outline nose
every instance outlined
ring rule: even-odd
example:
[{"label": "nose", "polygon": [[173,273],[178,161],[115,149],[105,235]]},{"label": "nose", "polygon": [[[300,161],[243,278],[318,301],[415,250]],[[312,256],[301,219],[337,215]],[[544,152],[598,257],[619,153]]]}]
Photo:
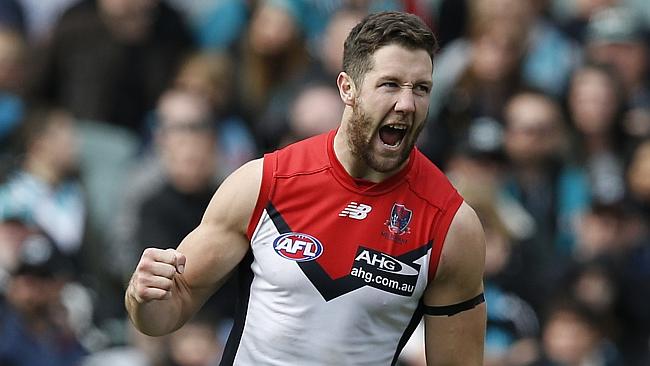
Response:
[{"label": "nose", "polygon": [[394,108],[395,112],[406,113],[413,113],[415,110],[415,101],[412,88],[402,88],[400,92],[396,103]]}]

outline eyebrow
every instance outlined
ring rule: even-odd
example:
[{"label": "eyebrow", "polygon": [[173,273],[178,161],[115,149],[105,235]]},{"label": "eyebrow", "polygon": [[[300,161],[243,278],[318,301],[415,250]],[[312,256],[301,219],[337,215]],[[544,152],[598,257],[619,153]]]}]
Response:
[{"label": "eyebrow", "polygon": [[[383,75],[385,76],[379,76],[377,80],[380,81],[392,81],[397,83],[401,85],[404,84],[398,77],[387,75]],[[432,80],[426,80],[422,79],[417,81],[411,84],[415,85],[426,85],[430,87],[434,84]]]}]

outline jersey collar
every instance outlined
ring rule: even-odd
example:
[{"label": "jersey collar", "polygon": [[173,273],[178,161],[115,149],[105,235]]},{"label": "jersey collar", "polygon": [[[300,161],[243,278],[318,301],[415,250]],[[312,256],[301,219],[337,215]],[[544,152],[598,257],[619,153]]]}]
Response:
[{"label": "jersey collar", "polygon": [[399,171],[390,177],[382,181],[377,183],[362,179],[357,179],[350,176],[338,159],[334,151],[334,138],[337,132],[337,128],[329,132],[327,140],[327,150],[330,163],[334,176],[338,182],[348,189],[355,192],[366,195],[379,195],[391,191],[404,182],[413,167],[416,158],[415,147],[410,153],[408,163]]}]

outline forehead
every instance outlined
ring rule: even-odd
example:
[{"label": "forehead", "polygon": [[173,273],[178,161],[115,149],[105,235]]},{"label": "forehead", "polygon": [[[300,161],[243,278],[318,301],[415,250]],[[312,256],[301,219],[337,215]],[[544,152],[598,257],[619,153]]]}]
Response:
[{"label": "forehead", "polygon": [[433,69],[432,61],[429,55],[425,50],[419,49],[412,49],[396,44],[391,44],[382,47],[376,50],[372,57],[373,61],[373,67],[366,73],[366,79],[393,78],[406,82],[421,82],[426,81],[431,82]]},{"label": "forehead", "polygon": [[205,119],[209,114],[209,108],[203,100],[192,95],[181,93],[171,93],[163,97],[163,98],[159,105],[158,110],[159,117],[163,119],[165,123],[185,123],[189,121],[200,120]]},{"label": "forehead", "polygon": [[520,95],[510,102],[506,112],[507,116],[507,122],[508,126],[525,127],[531,127],[552,126],[556,124],[559,117],[559,112],[556,106],[548,100],[537,96],[525,95]]},{"label": "forehead", "polygon": [[575,76],[573,80],[573,85],[587,84],[591,85],[596,84],[596,85],[607,84],[612,84],[611,79],[605,72],[592,68],[588,68],[577,71]]}]

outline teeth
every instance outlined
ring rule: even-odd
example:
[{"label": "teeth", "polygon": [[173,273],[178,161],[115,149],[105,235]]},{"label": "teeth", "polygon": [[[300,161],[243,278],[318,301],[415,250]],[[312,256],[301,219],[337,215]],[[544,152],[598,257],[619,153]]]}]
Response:
[{"label": "teeth", "polygon": [[388,125],[388,127],[398,130],[406,130],[408,127],[405,125]]}]

